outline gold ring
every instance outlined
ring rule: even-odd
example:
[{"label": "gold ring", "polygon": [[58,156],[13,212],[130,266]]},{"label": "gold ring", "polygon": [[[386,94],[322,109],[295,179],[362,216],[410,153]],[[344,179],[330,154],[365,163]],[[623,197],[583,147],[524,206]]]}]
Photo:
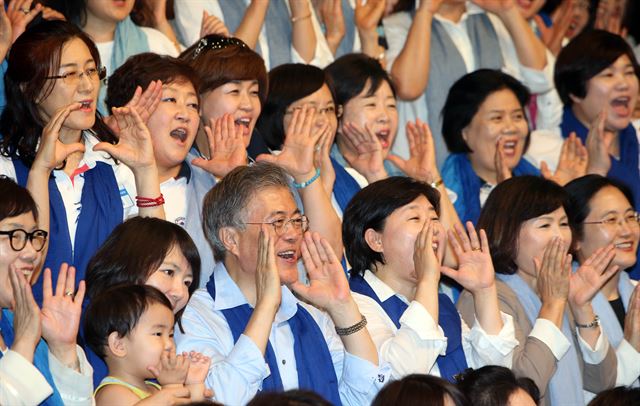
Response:
[{"label": "gold ring", "polygon": [[25,15],[29,14],[30,10],[31,9],[23,8],[19,10],[22,11]]},{"label": "gold ring", "polygon": [[472,248],[472,251],[481,251],[481,248]]},{"label": "gold ring", "polygon": [[74,294],[74,292],[72,291],[67,291],[63,294],[66,296],[73,296]]}]

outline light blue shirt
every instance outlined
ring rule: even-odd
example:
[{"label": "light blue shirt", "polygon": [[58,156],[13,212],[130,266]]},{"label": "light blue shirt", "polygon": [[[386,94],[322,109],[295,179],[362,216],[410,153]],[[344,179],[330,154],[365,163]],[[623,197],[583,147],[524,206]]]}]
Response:
[{"label": "light blue shirt", "polygon": [[[177,328],[175,338],[179,352],[186,351],[198,351],[212,358],[210,370],[205,382],[206,386],[214,390],[217,401],[227,405],[242,405],[251,400],[262,386],[262,381],[271,374],[264,357],[253,341],[243,334],[234,345],[232,333],[221,311],[248,303],[246,299],[227,271],[223,264],[219,262],[213,272],[217,292],[215,302],[205,288],[196,291],[189,302],[182,317],[183,334]],[[388,364],[377,366],[346,351],[328,315],[314,307],[298,301],[288,288],[283,285],[281,303],[273,323],[269,339],[275,353],[284,390],[296,389],[298,385],[296,362],[294,354],[294,339],[288,321],[296,312],[299,303],[312,315],[322,332],[327,344],[339,382],[340,397],[344,405],[368,405],[389,379],[391,370]]]}]

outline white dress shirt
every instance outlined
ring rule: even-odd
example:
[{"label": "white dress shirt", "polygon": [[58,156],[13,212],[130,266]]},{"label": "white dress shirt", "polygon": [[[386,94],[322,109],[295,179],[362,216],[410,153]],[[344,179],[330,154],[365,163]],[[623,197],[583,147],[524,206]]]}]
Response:
[{"label": "white dress shirt", "polygon": [[[446,353],[447,339],[442,329],[432,317],[422,304],[416,301],[408,302],[406,298],[396,293],[372,272],[367,270],[363,276],[380,300],[384,301],[395,295],[409,306],[400,319],[401,327],[398,329],[382,307],[372,298],[356,293],[352,293],[362,313],[368,319],[367,327],[380,353],[381,360],[391,363],[393,379],[400,379],[408,374],[419,373],[440,376],[439,368],[436,362],[437,357]],[[512,316],[501,313],[504,325],[498,335],[488,335],[476,320],[471,330],[461,318],[463,350],[469,367],[476,368],[486,365],[499,365],[511,368],[513,349],[519,344],[515,337]]]},{"label": "white dress shirt", "polygon": [[[177,328],[175,337],[178,351],[199,351],[211,358],[211,365],[205,384],[215,392],[217,401],[230,405],[244,405],[262,388],[262,381],[271,373],[263,355],[252,340],[243,334],[236,343],[222,311],[248,302],[223,265],[218,263],[214,271],[216,290],[215,302],[205,288],[196,291],[189,302],[182,317],[183,334]],[[282,302],[275,317],[269,339],[277,360],[282,383],[285,390],[298,388],[298,381],[294,348],[294,339],[288,321],[296,313],[298,304],[304,307],[312,316],[322,331],[332,358],[334,369],[338,378],[340,398],[345,405],[369,405],[378,391],[389,380],[390,370],[388,364],[378,366],[346,352],[330,318],[325,313],[296,299],[288,288],[282,286]]]},{"label": "white dress shirt", "polygon": [[[185,45],[189,46],[199,40],[203,13],[206,9],[207,13],[215,16],[224,22],[224,16],[221,8],[217,0],[175,0],[174,8],[176,25],[180,36]],[[323,68],[334,61],[333,55],[327,43],[315,13],[313,6],[309,2],[309,7],[311,11],[311,18],[316,38],[316,46],[314,56],[311,61],[307,62],[302,58],[292,44],[291,51],[292,63],[300,63],[313,65]],[[268,71],[271,69],[269,55],[269,46],[266,31],[263,25],[258,40],[263,60]],[[250,0],[235,0],[243,3],[245,8],[248,6]],[[290,7],[287,0],[270,0],[273,1],[284,1],[290,13]]]}]

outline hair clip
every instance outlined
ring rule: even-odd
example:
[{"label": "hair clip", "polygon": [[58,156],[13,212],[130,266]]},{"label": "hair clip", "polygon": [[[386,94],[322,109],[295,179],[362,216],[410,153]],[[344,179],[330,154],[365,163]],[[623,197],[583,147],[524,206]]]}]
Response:
[{"label": "hair clip", "polygon": [[198,56],[204,49],[209,48],[213,50],[220,50],[231,46],[248,47],[242,40],[233,37],[211,36],[201,38],[196,48],[193,55],[192,59],[196,59]]}]

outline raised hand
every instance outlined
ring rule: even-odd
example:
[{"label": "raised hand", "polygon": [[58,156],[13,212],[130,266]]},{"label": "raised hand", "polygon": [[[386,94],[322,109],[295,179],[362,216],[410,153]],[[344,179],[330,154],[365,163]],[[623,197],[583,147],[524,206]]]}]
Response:
[{"label": "raised hand", "polygon": [[[143,93],[141,86],[137,87],[132,98],[125,106],[126,107],[134,108],[139,114],[141,119],[145,124],[156,109],[160,102],[162,93],[162,82],[158,80],[159,81],[151,81]],[[115,116],[109,116],[102,118],[105,122],[116,135],[120,135],[120,129]]]},{"label": "raised hand", "polygon": [[618,271],[619,266],[609,266],[615,255],[615,249],[613,244],[596,250],[570,277],[568,299],[572,307],[579,307],[589,305],[594,296],[611,277]]},{"label": "raised hand", "polygon": [[207,11],[203,9],[203,16],[201,26],[200,34],[200,38],[212,34],[216,34],[228,37],[230,36],[229,30],[222,20],[221,20],[214,15],[209,15]]},{"label": "raised hand", "polygon": [[506,165],[505,158],[504,146],[505,140],[501,138],[497,141],[495,153],[494,157],[494,161],[496,172],[496,179],[498,183],[511,178],[512,174],[511,169]]},{"label": "raised hand", "polygon": [[57,110],[44,128],[41,137],[41,143],[39,147],[33,164],[35,168],[40,168],[49,173],[55,169],[61,167],[69,155],[78,152],[83,152],[85,148],[83,144],[79,142],[70,144],[65,144],[59,140],[59,133],[65,121],[72,112],[81,108],[81,103],[72,103]]},{"label": "raised hand", "polygon": [[4,7],[4,1],[0,0],[0,59],[4,60],[12,43],[13,39],[12,32],[12,23],[7,14]]},{"label": "raised hand", "polygon": [[364,176],[371,183],[378,180],[386,178],[388,175],[384,167],[384,161],[382,147],[376,135],[366,125],[364,130],[352,123],[342,123],[342,130],[343,139],[348,147],[342,152],[345,159],[350,165]]},{"label": "raised hand", "polygon": [[408,176],[428,183],[432,183],[440,178],[436,162],[435,146],[431,132],[427,124],[418,119],[415,123],[409,122],[406,127],[410,153],[409,159],[405,160],[398,156],[389,154],[388,159],[393,163]]},{"label": "raised hand", "polygon": [[342,9],[342,0],[322,0],[319,6],[319,16],[325,27],[325,37],[334,55],[344,36],[346,31],[344,17]]},{"label": "raised hand", "polygon": [[335,181],[335,171],[332,164],[330,155],[333,138],[335,134],[332,134],[330,127],[327,125],[321,135],[317,145],[316,145],[314,157],[314,165],[321,169],[321,177],[325,191],[327,196],[331,196],[333,192],[333,188]]},{"label": "raised hand", "polygon": [[172,385],[183,385],[187,377],[190,366],[190,359],[188,353],[176,354],[174,350],[163,352],[160,361],[158,365],[148,366],[147,368],[154,376],[161,386]]},{"label": "raised hand", "polygon": [[534,257],[534,262],[537,278],[537,290],[543,304],[559,300],[566,302],[569,292],[569,279],[571,271],[571,255],[566,254],[567,248],[566,243],[560,239],[555,237],[546,245],[542,260]]},{"label": "raised hand", "polygon": [[542,175],[546,178],[554,181],[562,186],[579,177],[586,175],[588,163],[588,153],[586,147],[583,146],[581,141],[573,131],[568,138],[563,142],[560,157],[556,171],[552,174],[545,161],[542,160],[540,170]]},{"label": "raised hand", "polygon": [[637,285],[634,290],[630,300],[625,318],[624,337],[635,349],[636,351],[640,352],[640,285]]},{"label": "raised hand", "polygon": [[9,276],[11,287],[13,294],[12,308],[14,313],[13,328],[14,326],[14,340],[11,349],[21,355],[31,363],[33,360],[35,349],[41,337],[41,325],[40,310],[33,297],[31,286],[22,271],[11,264],[9,267]]},{"label": "raised hand", "polygon": [[203,384],[208,373],[211,362],[211,358],[204,355],[198,352],[192,351],[188,354],[190,362],[187,375],[184,384],[186,385],[197,384]]},{"label": "raised hand", "polygon": [[562,43],[570,27],[573,16],[573,9],[576,0],[564,0],[558,8],[554,12],[551,17],[553,22],[551,27],[547,27],[540,15],[537,15],[533,17],[541,34],[541,39],[552,53],[557,56],[562,47]]},{"label": "raised hand", "polygon": [[331,315],[331,310],[339,307],[352,300],[349,285],[346,276],[339,260],[328,242],[317,233],[306,232],[301,247],[303,261],[308,274],[310,283],[308,286],[297,280],[290,288],[305,300],[317,307],[328,310]]},{"label": "raised hand", "polygon": [[102,151],[106,152],[116,159],[121,161],[135,172],[136,169],[147,168],[155,166],[155,160],[151,138],[148,128],[135,108],[131,107],[112,108],[113,115],[120,130],[119,141],[115,145],[105,142],[100,142],[94,146],[94,151]]},{"label": "raised hand", "polygon": [[615,135],[611,132],[605,129],[606,113],[604,109],[591,124],[586,141],[586,146],[588,153],[588,163],[587,172],[591,174],[598,174],[606,176],[611,166],[611,160],[609,150],[615,139]]},{"label": "raised hand", "polygon": [[256,307],[260,304],[265,304],[270,305],[272,309],[277,310],[281,302],[281,283],[276,262],[275,249],[275,238],[271,226],[262,224],[259,236],[258,253],[256,276]]},{"label": "raised hand", "polygon": [[86,290],[84,281],[80,281],[77,292],[75,288],[75,268],[64,263],[60,266],[55,292],[53,292],[50,268],[45,269],[43,277],[43,299],[41,312],[42,328],[42,337],[46,340],[53,355],[64,364],[79,369],[76,350],[76,339],[78,332],[84,295]]},{"label": "raised hand", "polygon": [[458,269],[455,270],[445,266],[441,267],[441,272],[457,282],[474,295],[486,289],[493,289],[495,286],[495,274],[486,234],[484,230],[480,230],[479,236],[471,222],[466,222],[466,232],[461,224],[455,224],[455,234],[453,230],[448,231],[449,237],[448,239],[458,259]]},{"label": "raised hand", "polygon": [[499,16],[502,14],[511,10],[515,7],[515,0],[472,0],[470,1],[483,9],[488,12],[490,12]]},{"label": "raised hand", "polygon": [[424,9],[428,11],[429,13],[434,14],[438,11],[440,7],[444,0],[422,0],[419,5],[419,9]]},{"label": "raised hand", "polygon": [[209,142],[209,150],[212,156],[209,160],[202,158],[196,158],[192,160],[192,164],[203,169],[217,177],[222,178],[235,168],[247,164],[247,155],[242,132],[235,123],[232,114],[226,114],[216,119],[210,119],[210,126],[203,127]]},{"label": "raised hand", "polygon": [[382,18],[386,7],[386,0],[368,0],[365,2],[359,1],[355,1],[354,21],[359,30],[366,32],[375,31],[379,22]]},{"label": "raised hand", "polygon": [[42,11],[44,7],[42,4],[38,3],[32,8],[31,7],[33,0],[13,0],[8,3],[6,12],[9,20],[11,21],[12,43],[24,32],[28,24]]},{"label": "raised hand", "polygon": [[436,229],[438,222],[434,220],[426,220],[422,229],[418,235],[414,244],[414,253],[413,257],[416,276],[418,283],[424,280],[434,283],[437,287],[440,279],[440,266],[442,259],[446,242],[438,238],[438,252],[436,253],[433,248],[434,238],[437,232]]},{"label": "raised hand", "polygon": [[[261,154],[257,160],[270,162],[280,166],[286,170],[299,182],[307,180],[315,173],[314,162],[314,155],[315,147],[322,135],[324,128],[319,129],[314,126],[316,112],[315,108],[305,105],[300,109],[295,109],[292,115],[292,118],[287,129],[283,146],[281,153],[277,155]],[[327,122],[324,126],[328,126]]]}]

